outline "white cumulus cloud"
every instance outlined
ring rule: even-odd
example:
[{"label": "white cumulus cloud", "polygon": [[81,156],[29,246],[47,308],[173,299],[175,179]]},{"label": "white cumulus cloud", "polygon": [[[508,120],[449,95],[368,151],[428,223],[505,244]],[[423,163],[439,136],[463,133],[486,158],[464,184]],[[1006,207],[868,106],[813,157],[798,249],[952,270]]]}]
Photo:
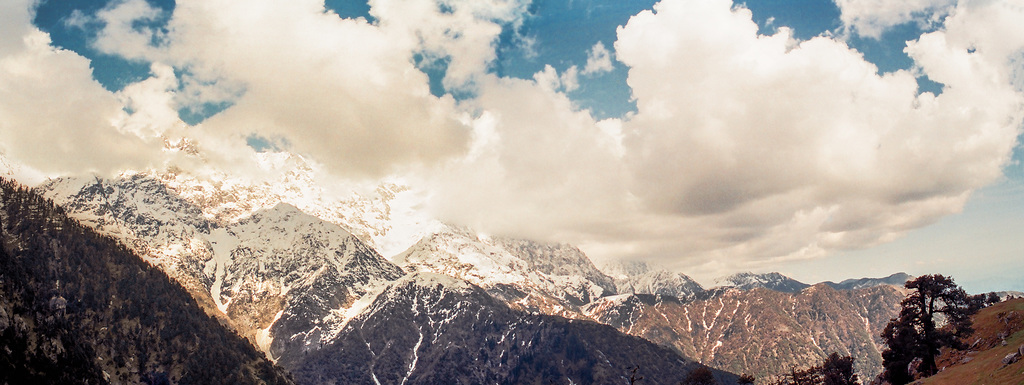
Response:
[{"label": "white cumulus cloud", "polygon": [[[733,7],[730,1],[662,1],[655,11],[640,13],[619,31],[617,58],[630,67],[629,81],[640,111],[625,124],[627,157],[634,176],[633,190],[653,211],[670,217],[699,218],[701,227],[715,229],[718,234],[690,236],[691,229],[680,229],[677,247],[698,255],[743,260],[811,257],[836,249],[864,247],[887,240],[960,210],[971,191],[999,179],[1020,131],[1024,100],[1007,79],[1006,52],[1019,52],[1023,45],[973,31],[1003,27],[981,27],[982,19],[961,20],[979,10],[960,9],[950,17],[947,31],[926,35],[908,49],[926,75],[946,85],[941,95],[919,94],[914,76],[906,70],[879,76],[876,67],[842,42],[824,36],[796,43],[785,29],[773,36],[760,36],[748,10]],[[962,38],[978,47],[992,44],[994,48],[969,53],[967,45],[952,43]],[[1024,17],[1019,9],[1016,15],[1003,17],[1005,28]],[[1008,12],[1010,7],[988,6],[992,11]],[[970,28],[954,27],[962,22]]]},{"label": "white cumulus cloud", "polygon": [[[429,205],[442,219],[488,232],[579,244],[596,259],[652,258],[702,277],[879,244],[961,210],[974,191],[1002,177],[1024,118],[1024,8],[1012,2],[893,2],[839,1],[845,25],[863,36],[875,36],[894,25],[927,17],[937,28],[906,45],[915,69],[882,74],[840,38],[822,36],[799,42],[787,27],[770,36],[759,35],[750,11],[727,0],[664,0],[619,28],[613,48],[599,42],[589,49],[587,65],[556,71],[551,63],[531,79],[502,78],[492,73],[498,38],[505,28],[516,29],[527,13],[526,1],[372,0],[373,21],[339,18],[316,0],[279,1],[179,0],[170,16],[140,0],[125,0],[90,16],[76,16],[76,25],[104,25],[93,46],[107,53],[152,62],[152,76],[112,94],[93,80],[87,59],[52,47],[47,36],[30,25],[30,1],[6,2],[0,12],[0,134],[3,157],[50,172],[117,169],[161,162],[161,139],[186,135],[196,140],[216,164],[252,160],[244,139],[255,135],[308,159],[330,175],[356,178],[399,177],[431,191]],[[613,58],[628,68],[628,83],[638,111],[622,118],[599,121],[566,95],[594,75],[613,70]],[[418,59],[447,64],[444,85],[473,95],[464,100],[431,95],[427,75],[415,67]],[[194,128],[181,123],[174,111],[210,102],[231,105]],[[940,95],[919,92],[915,75],[921,73],[945,86]],[[145,22],[169,17],[167,28],[147,29]]]},{"label": "white cumulus cloud", "polygon": [[918,22],[933,23],[938,22],[948,9],[958,2],[955,0],[904,0],[900,1],[878,0],[834,0],[841,11],[840,19],[845,27],[862,36],[880,38],[884,31],[894,26],[914,21]]},{"label": "white cumulus cloud", "polygon": [[0,94],[0,149],[11,162],[25,165],[48,175],[73,172],[115,172],[125,168],[141,168],[159,162],[162,141],[140,136],[118,123],[124,119],[123,106],[116,95],[106,90],[93,79],[89,61],[73,52],[54,48],[50,43],[50,36],[30,24],[32,1],[8,1],[0,5],[0,14],[4,20],[0,28]]},{"label": "white cumulus cloud", "polygon": [[599,41],[589,50],[587,61],[581,74],[586,75],[596,74],[613,71],[612,56],[603,43]]},{"label": "white cumulus cloud", "polygon": [[[99,13],[106,26],[94,46],[108,53],[166,63],[190,73],[178,98],[181,105],[194,106],[204,101],[228,100],[234,104],[201,124],[202,135],[216,135],[237,145],[250,135],[283,139],[290,151],[316,158],[342,176],[378,177],[409,164],[434,162],[465,151],[469,129],[460,123],[453,98],[431,96],[426,75],[414,67],[413,57],[438,32],[422,33],[409,18],[431,4],[438,15],[437,4],[423,1],[374,2],[374,10],[381,19],[378,26],[361,19],[345,19],[325,10],[322,1],[178,1],[164,33],[122,26],[155,17],[143,0],[129,0]],[[478,52],[460,53],[459,59],[452,59],[453,72],[461,71],[463,57],[477,57]],[[472,40],[476,35],[466,33],[459,36]],[[159,44],[135,44],[145,39]],[[453,22],[463,13],[455,12]]]},{"label": "white cumulus cloud", "polygon": [[760,35],[749,11],[726,0],[665,0],[619,29],[614,54],[629,70],[628,80],[639,111],[621,120],[597,121],[560,92],[560,75],[550,67],[535,75],[534,81],[498,79],[482,82],[473,106],[485,113],[474,122],[474,156],[449,164],[435,179],[435,207],[447,219],[496,233],[506,233],[579,244],[596,259],[629,258],[654,259],[704,278],[742,269],[756,269],[785,261],[822,257],[838,250],[863,248],[895,239],[961,210],[973,191],[997,180],[1009,160],[1024,117],[1024,96],[1013,87],[1012,59],[1024,46],[1009,35],[1018,28],[1008,7],[997,5],[957,8],[942,31],[926,35],[907,47],[919,70],[946,85],[941,94],[921,93],[911,70],[884,74],[841,40],[826,36],[798,42],[785,27],[772,36]]}]

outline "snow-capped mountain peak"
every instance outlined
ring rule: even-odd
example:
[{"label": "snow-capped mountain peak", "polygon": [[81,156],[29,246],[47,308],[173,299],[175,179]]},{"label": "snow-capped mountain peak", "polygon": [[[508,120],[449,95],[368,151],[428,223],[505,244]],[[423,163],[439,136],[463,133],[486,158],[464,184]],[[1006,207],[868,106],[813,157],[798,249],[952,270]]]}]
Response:
[{"label": "snow-capped mountain peak", "polygon": [[705,290],[702,286],[685,274],[674,272],[659,268],[653,268],[645,262],[635,261],[622,261],[603,265],[602,270],[614,278],[618,293],[650,294],[670,296],[683,300],[691,300]]},{"label": "snow-capped mountain peak", "polygon": [[586,303],[595,298],[615,292],[612,280],[599,271],[581,251],[568,245],[551,245],[516,239],[480,235],[466,228],[445,225],[438,231],[424,238],[404,252],[394,257],[393,261],[411,272],[430,272],[458,278],[479,286],[504,299],[534,310],[549,310],[557,313]]},{"label": "snow-capped mountain peak", "polygon": [[762,288],[770,290],[793,293],[798,292],[811,285],[800,282],[776,272],[758,274],[745,272],[718,279],[715,281],[717,286],[724,287],[734,287],[741,290],[749,290],[757,288]]}]

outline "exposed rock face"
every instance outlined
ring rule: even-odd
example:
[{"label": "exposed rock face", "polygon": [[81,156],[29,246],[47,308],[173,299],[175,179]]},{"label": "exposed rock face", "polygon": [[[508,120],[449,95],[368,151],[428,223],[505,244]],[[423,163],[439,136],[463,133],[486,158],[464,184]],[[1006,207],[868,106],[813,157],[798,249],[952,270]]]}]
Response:
[{"label": "exposed rock face", "polygon": [[873,378],[881,369],[880,351],[885,347],[879,336],[887,322],[898,313],[900,301],[905,297],[902,289],[888,285],[850,291],[838,291],[826,285],[816,285],[798,293],[787,293],[763,289],[744,290],[724,289],[709,293],[707,298],[684,302],[671,297],[652,295],[622,295],[603,298],[584,307],[584,311],[596,320],[616,327],[625,332],[671,347],[682,354],[714,367],[733,372],[753,374],[759,378],[784,372],[793,366],[801,367],[818,362],[832,352],[856,357],[856,370],[864,378]]},{"label": "exposed rock face", "polygon": [[[427,273],[416,273],[401,279],[380,293],[366,309],[349,323],[336,339],[322,349],[281,363],[292,368],[298,382],[310,383],[387,384],[507,384],[556,382],[582,384],[626,383],[630,366],[641,365],[640,373],[649,384],[676,384],[697,365],[664,348],[638,338],[624,335],[605,325],[544,315],[531,314],[512,309],[480,288],[449,277]],[[715,371],[721,383],[733,383],[736,376]]]}]

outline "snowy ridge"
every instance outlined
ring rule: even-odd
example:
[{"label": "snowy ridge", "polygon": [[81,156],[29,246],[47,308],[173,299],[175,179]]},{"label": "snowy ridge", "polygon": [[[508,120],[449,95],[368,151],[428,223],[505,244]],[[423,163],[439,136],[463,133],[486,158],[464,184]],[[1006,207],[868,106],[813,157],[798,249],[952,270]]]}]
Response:
[{"label": "snowy ridge", "polygon": [[615,279],[615,284],[619,293],[654,294],[670,296],[683,300],[691,300],[704,291],[703,287],[687,275],[662,269],[653,269],[648,264],[641,262],[621,262],[613,264],[603,266],[603,270]]},{"label": "snowy ridge", "polygon": [[614,287],[610,278],[599,272],[581,251],[575,248],[563,245],[545,245],[529,241],[481,236],[468,229],[445,225],[441,230],[425,238],[404,252],[394,257],[393,261],[410,272],[427,272],[445,275],[467,281],[483,288],[504,299],[535,310],[559,312],[585,304],[594,299],[614,292]]},{"label": "snowy ridge", "polygon": [[741,290],[749,290],[759,288],[790,293],[796,293],[810,286],[810,285],[800,282],[776,272],[769,273],[757,274],[746,272],[748,273],[739,273],[726,277],[717,279],[715,282],[720,287],[734,287]]},{"label": "snowy ridge", "polygon": [[[216,281],[222,284],[211,289],[220,295],[213,298],[235,319],[248,319],[252,326],[263,329],[266,310],[281,306],[285,314],[272,321],[271,334],[275,336],[269,351],[277,357],[289,350],[320,345],[328,331],[338,328],[332,323],[344,321],[332,316],[332,310],[346,309],[372,289],[401,276],[402,271],[340,227],[304,213],[293,206],[282,203],[271,209],[258,211],[251,216],[216,232],[219,237],[211,242],[221,258],[222,250],[231,257],[226,266],[218,265],[225,259],[218,258]],[[260,317],[252,318],[250,307],[255,307]],[[288,335],[287,340],[279,340],[276,336]]]}]

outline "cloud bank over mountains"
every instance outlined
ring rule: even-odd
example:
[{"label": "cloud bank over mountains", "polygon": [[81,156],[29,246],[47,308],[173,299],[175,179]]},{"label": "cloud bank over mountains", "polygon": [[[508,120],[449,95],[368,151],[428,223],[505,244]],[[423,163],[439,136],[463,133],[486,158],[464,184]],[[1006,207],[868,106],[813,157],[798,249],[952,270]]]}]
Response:
[{"label": "cloud bank over mountains", "polygon": [[[248,139],[256,138],[313,160],[337,180],[399,178],[432,193],[427,205],[442,219],[494,233],[576,243],[595,258],[645,258],[680,267],[698,276],[875,245],[959,211],[974,191],[999,179],[1011,158],[1024,117],[1024,8],[1011,2],[921,1],[881,8],[866,0],[838,0],[845,31],[872,38],[899,24],[924,20],[937,28],[906,44],[915,68],[882,74],[840,36],[826,35],[800,42],[787,27],[763,36],[748,10],[727,0],[664,0],[618,28],[615,46],[592,45],[587,61],[560,73],[551,67],[529,79],[502,77],[493,72],[497,40],[530,18],[528,1],[372,0],[369,20],[340,18],[318,1],[177,1],[172,14],[140,0],[116,1],[94,15],[79,15],[69,23],[100,28],[91,44],[101,52],[151,64],[152,77],[111,93],[93,79],[87,58],[51,46],[48,36],[30,23],[35,2],[24,0],[4,3],[0,39],[0,147],[8,159],[47,174],[157,167],[180,161],[162,149],[165,139],[192,137],[215,165],[239,172],[252,168]],[[576,105],[567,92],[611,69],[613,60],[625,66],[637,111],[618,118],[599,120]],[[195,126],[182,122],[174,112],[210,103],[223,103],[227,108]],[[446,94],[436,97],[419,65],[443,65]],[[942,94],[920,93],[916,79],[921,74],[944,85]]]}]

